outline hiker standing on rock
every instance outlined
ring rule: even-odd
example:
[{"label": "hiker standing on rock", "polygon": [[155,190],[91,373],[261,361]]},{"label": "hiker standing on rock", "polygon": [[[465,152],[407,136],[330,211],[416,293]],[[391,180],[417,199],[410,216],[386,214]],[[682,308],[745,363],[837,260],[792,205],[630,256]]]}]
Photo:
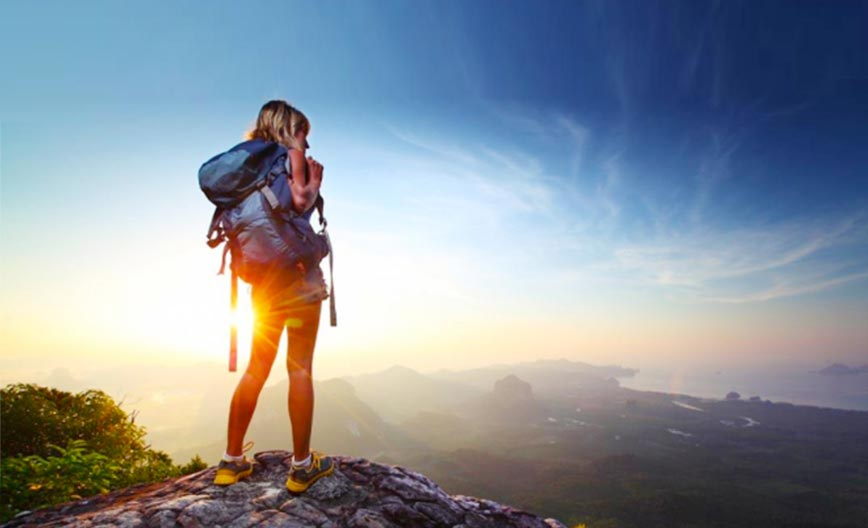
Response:
[{"label": "hiker standing on rock", "polygon": [[[286,486],[290,492],[303,492],[318,479],[332,473],[335,468],[334,461],[322,452],[310,450],[314,397],[312,377],[312,361],[319,325],[322,301],[330,296],[320,267],[299,265],[301,277],[277,266],[251,284],[251,299],[254,311],[254,324],[250,361],[235,390],[229,410],[227,448],[218,466],[214,483],[220,485],[233,484],[253,473],[253,462],[242,454],[252,447],[252,441],[242,448],[242,444],[257,403],[258,397],[270,372],[284,327],[289,335],[286,365],[290,381],[288,403],[293,439],[293,456]],[[323,175],[323,166],[311,156],[305,157],[311,124],[303,113],[283,100],[271,100],[261,108],[254,128],[247,135],[247,139],[276,142],[288,151],[284,162],[291,192],[293,211],[309,220],[318,197]]]}]

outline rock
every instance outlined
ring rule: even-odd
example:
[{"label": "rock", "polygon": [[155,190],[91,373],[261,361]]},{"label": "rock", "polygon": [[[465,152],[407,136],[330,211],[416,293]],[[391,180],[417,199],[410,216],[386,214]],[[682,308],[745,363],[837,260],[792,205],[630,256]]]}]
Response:
[{"label": "rock", "polygon": [[436,526],[451,526],[460,522],[463,517],[462,512],[458,507],[448,501],[443,501],[439,503],[431,502],[415,502],[414,509],[420,512],[433,521]]},{"label": "rock", "polygon": [[319,525],[329,520],[328,516],[317,508],[298,498],[291,498],[280,506],[279,510],[291,516],[313,525]]},{"label": "rock", "polygon": [[512,373],[503,378],[496,381],[494,385],[494,393],[496,396],[510,400],[524,400],[533,399],[533,393],[531,384],[519,378]]},{"label": "rock", "polygon": [[398,528],[398,526],[384,518],[379,512],[364,508],[359,508],[352,516],[346,525],[350,528]]},{"label": "rock", "polygon": [[381,528],[411,527],[430,528],[462,526],[468,528],[567,528],[555,519],[543,519],[531,513],[482,498],[460,495],[451,496],[426,476],[403,467],[376,463],[358,457],[332,456],[336,464],[335,473],[316,482],[303,494],[291,494],[285,487],[291,453],[284,451],[266,451],[255,454],[254,474],[236,484],[225,487],[213,485],[216,466],[196,473],[154,484],[138,485],[85,499],[30,512],[23,512],[2,526],[9,527],[58,526],[92,528],[166,528],[180,526],[187,528],[211,527],[242,528],[258,527]]}]

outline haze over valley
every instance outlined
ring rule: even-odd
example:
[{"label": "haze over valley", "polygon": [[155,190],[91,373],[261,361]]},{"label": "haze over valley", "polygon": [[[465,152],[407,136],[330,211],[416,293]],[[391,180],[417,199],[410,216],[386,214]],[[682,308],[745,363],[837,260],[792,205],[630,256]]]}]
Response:
[{"label": "haze over valley", "polygon": [[[809,526],[835,517],[846,527],[851,519],[865,518],[868,495],[868,412],[798,405],[745,392],[728,391],[711,398],[669,391],[646,391],[625,387],[640,375],[635,368],[596,365],[562,359],[423,373],[402,365],[358,375],[315,380],[315,416],[312,441],[314,448],[408,467],[427,475],[449,492],[482,496],[576,523],[590,519],[629,527],[675,520],[707,524],[749,522],[781,527],[800,518]],[[227,411],[235,377],[213,363],[167,372],[163,379],[142,372],[141,397],[130,391],[122,395],[124,407],[135,411],[138,422],[147,426],[152,447],[168,451],[175,460],[186,460],[197,454],[214,464],[223,453]],[[255,451],[291,448],[291,432],[286,408],[287,380],[269,384],[262,392],[247,438],[255,442]],[[807,374],[857,382],[865,375],[857,368],[833,366]],[[76,390],[76,379],[55,371],[47,381]]]}]

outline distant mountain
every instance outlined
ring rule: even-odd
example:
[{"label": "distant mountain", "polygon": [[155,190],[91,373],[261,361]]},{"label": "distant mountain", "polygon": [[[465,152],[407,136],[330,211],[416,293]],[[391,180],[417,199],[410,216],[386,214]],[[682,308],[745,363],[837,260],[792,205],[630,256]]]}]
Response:
[{"label": "distant mountain", "polygon": [[[512,365],[501,365],[452,373],[453,379],[449,379],[448,371],[441,371],[442,375],[424,374],[405,366],[398,365],[373,373],[315,381],[315,406],[312,439],[315,448],[340,452],[384,461],[384,453],[404,449],[413,452],[435,446],[439,448],[457,444],[452,440],[462,435],[471,434],[478,422],[520,424],[539,419],[544,409],[537,399],[567,397],[580,388],[594,391],[618,388],[617,380],[602,375],[631,372],[620,367],[595,367],[585,363],[562,360],[545,360]],[[149,438],[155,445],[164,446],[175,460],[186,460],[197,453],[211,461],[220,457],[225,447],[227,412],[234,384],[212,383],[205,388],[197,412],[193,411],[184,425],[150,429]],[[287,407],[288,380],[263,389],[247,437],[256,442],[256,449],[291,449],[291,430]],[[431,427],[430,422],[437,423],[442,427]]]},{"label": "distant mountain", "polygon": [[[343,379],[336,378],[314,382],[314,416],[310,448],[332,453],[339,453],[376,459],[391,450],[423,448],[423,444],[403,433],[400,429],[385,422],[368,404],[357,397],[354,387]],[[275,385],[265,388],[260,395],[246,438],[255,442],[256,449],[292,449],[292,435],[287,402],[289,382],[285,380]],[[172,453],[174,460],[198,453],[208,461],[219,460],[225,448],[226,412],[212,418],[213,423],[196,423],[192,428],[200,443],[190,448]],[[211,439],[208,444],[201,442],[206,439]]]},{"label": "distant mountain", "polygon": [[620,385],[616,378],[634,375],[638,370],[612,366],[598,367],[584,363],[561,359],[559,360],[543,360],[506,365],[502,364],[459,371],[443,369],[427,374],[432,378],[453,381],[481,389],[490,390],[496,380],[512,374],[531,384],[536,395],[548,398],[557,398],[578,394],[581,390],[594,389],[607,389],[616,388]]},{"label": "distant mountain", "polygon": [[461,408],[455,411],[458,415],[478,424],[503,423],[513,426],[525,426],[544,417],[545,406],[534,398],[532,385],[514,375],[510,374],[494,382],[493,387],[489,392],[471,399],[464,403]]},{"label": "distant mountain", "polygon": [[819,371],[820,375],[835,376],[855,375],[868,373],[868,364],[861,367],[850,367],[846,365],[838,363],[835,363]]},{"label": "distant mountain", "polygon": [[494,385],[494,396],[505,400],[510,403],[521,401],[533,400],[532,388],[530,384],[522,380],[514,375],[510,374],[504,378],[496,381]]},{"label": "distant mountain", "polygon": [[519,363],[515,366],[522,367],[526,366],[544,368],[548,367],[561,369],[567,371],[594,374],[603,378],[622,378],[635,376],[639,371],[638,369],[618,366],[613,365],[603,366],[592,365],[584,362],[573,361],[563,358],[555,360],[551,360],[543,359]]},{"label": "distant mountain", "polygon": [[340,378],[349,382],[355,389],[355,393],[361,400],[375,408],[384,420],[396,423],[412,418],[418,411],[448,412],[465,400],[483,393],[485,389],[480,389],[460,382],[427,376],[407,367],[399,365],[377,372],[353,376],[345,376]]},{"label": "distant mountain", "polygon": [[[398,434],[366,403],[358,398],[352,385],[341,379],[331,379],[315,383],[314,416],[311,442],[314,449],[351,454],[355,456],[371,457],[402,444],[403,436]],[[276,444],[292,450],[291,430],[287,404],[289,382],[285,380],[269,389],[270,393],[262,395],[267,399],[264,403],[261,398],[248,437],[262,439],[266,444],[262,447],[271,448]]]}]

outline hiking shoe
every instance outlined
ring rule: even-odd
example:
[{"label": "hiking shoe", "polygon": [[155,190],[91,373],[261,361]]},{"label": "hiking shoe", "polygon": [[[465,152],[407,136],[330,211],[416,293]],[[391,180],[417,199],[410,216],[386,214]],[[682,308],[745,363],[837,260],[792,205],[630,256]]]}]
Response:
[{"label": "hiking shoe", "polygon": [[[214,484],[223,486],[237,483],[240,480],[252,474],[254,460],[248,460],[245,455],[241,461],[228,461],[222,458],[218,465]],[[249,450],[253,447],[253,442],[250,442],[243,447],[243,453]]]},{"label": "hiking shoe", "polygon": [[333,473],[335,469],[335,464],[332,458],[319,451],[311,451],[311,461],[309,465],[303,468],[291,466],[286,486],[290,492],[299,493],[303,492],[310,486],[319,479]]}]

